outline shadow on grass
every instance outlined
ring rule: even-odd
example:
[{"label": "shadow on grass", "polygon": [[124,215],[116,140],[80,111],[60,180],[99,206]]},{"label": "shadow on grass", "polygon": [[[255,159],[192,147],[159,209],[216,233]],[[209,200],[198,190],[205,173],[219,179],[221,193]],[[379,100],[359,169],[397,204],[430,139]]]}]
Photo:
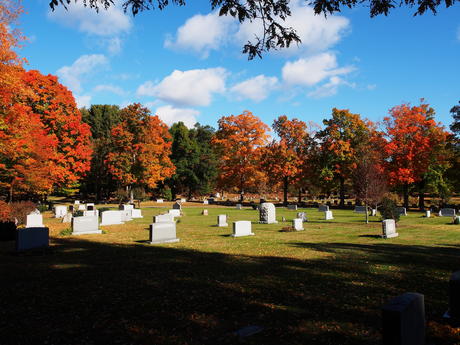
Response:
[{"label": "shadow on grass", "polygon": [[[241,341],[232,332],[250,325],[258,325],[264,328],[262,332],[244,339],[244,344],[348,344],[367,345],[380,344],[380,307],[390,298],[406,291],[415,291],[425,294],[428,320],[435,319],[445,311],[447,304],[447,277],[459,264],[459,246],[428,247],[391,244],[310,243],[298,242],[290,245],[325,254],[315,259],[300,260],[283,257],[235,255],[198,251],[178,248],[174,245],[156,246],[135,244],[115,245],[73,238],[53,239],[54,245],[48,254],[40,256],[14,256],[10,253],[0,252],[0,263],[2,282],[0,286],[0,324],[1,344],[153,344],[158,345],[181,344],[199,345],[237,344]],[[444,344],[439,339],[432,344]]]},{"label": "shadow on grass", "polygon": [[367,234],[365,235],[359,235],[359,237],[366,238],[374,238],[379,239],[377,238],[381,238],[383,237],[379,235]]}]

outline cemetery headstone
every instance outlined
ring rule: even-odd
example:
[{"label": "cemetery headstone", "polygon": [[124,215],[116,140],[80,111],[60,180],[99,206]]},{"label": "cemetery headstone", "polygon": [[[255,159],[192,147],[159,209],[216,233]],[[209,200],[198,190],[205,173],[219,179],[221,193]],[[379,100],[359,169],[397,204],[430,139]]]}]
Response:
[{"label": "cemetery headstone", "polygon": [[202,215],[208,216],[206,215],[208,215],[208,211],[209,210],[205,209],[202,211]]},{"label": "cemetery headstone", "polygon": [[16,251],[19,252],[32,249],[44,248],[49,247],[49,229],[46,227],[30,227],[26,228],[20,229],[16,231]]},{"label": "cemetery headstone", "polygon": [[456,213],[455,209],[451,208],[444,208],[439,211],[439,216],[442,217],[453,217],[457,214]]},{"label": "cemetery headstone", "polygon": [[293,204],[295,205],[289,205],[287,206],[288,210],[297,210],[297,205]]},{"label": "cemetery headstone", "polygon": [[250,221],[235,221],[237,222],[233,222],[233,232],[232,237],[236,237],[251,236],[255,234],[252,232],[251,223]]},{"label": "cemetery headstone", "polygon": [[30,213],[32,214],[27,215],[26,224],[26,228],[39,228],[44,227],[43,222],[43,216],[40,214]]},{"label": "cemetery headstone", "polygon": [[367,213],[366,206],[355,206],[354,212],[357,213],[361,214],[365,214]]},{"label": "cemetery headstone", "polygon": [[99,211],[97,210],[85,210],[87,211],[83,211],[83,215],[86,216],[99,216]]},{"label": "cemetery headstone", "polygon": [[372,209],[371,212],[371,216],[376,216],[377,214],[377,209]]},{"label": "cemetery headstone", "polygon": [[55,218],[60,218],[64,217],[67,213],[67,206],[65,205],[56,205],[55,208]]},{"label": "cemetery headstone", "polygon": [[119,210],[120,213],[121,211],[122,222],[132,221],[132,210]]},{"label": "cemetery headstone", "polygon": [[172,222],[161,222],[157,223],[150,224],[150,235],[149,240],[150,244],[170,243],[179,242],[179,240],[176,236],[176,223]]},{"label": "cemetery headstone", "polygon": [[386,239],[389,238],[393,238],[399,236],[399,235],[396,231],[396,224],[394,219],[386,219],[382,221],[382,233],[383,231],[382,237]]},{"label": "cemetery headstone", "polygon": [[383,345],[425,345],[425,316],[424,295],[416,293],[405,293],[391,300],[382,307],[382,325]]},{"label": "cemetery headstone", "polygon": [[75,200],[74,203],[74,205],[79,205],[80,203],[80,201],[79,200]]},{"label": "cemetery headstone", "polygon": [[131,212],[131,217],[134,219],[143,218],[142,213],[143,212],[139,209],[132,209]]},{"label": "cemetery headstone", "polygon": [[237,210],[241,210],[242,208],[242,204],[236,204],[236,208]]},{"label": "cemetery headstone", "polygon": [[68,212],[62,219],[62,223],[71,223],[73,216],[71,212]]},{"label": "cemetery headstone", "polygon": [[260,205],[259,214],[259,223],[268,224],[274,224],[278,223],[276,220],[276,209],[273,203],[264,203]]},{"label": "cemetery headstone", "polygon": [[181,210],[182,208],[182,206],[179,202],[175,202],[172,207],[173,209],[177,210]]},{"label": "cemetery headstone", "polygon": [[119,206],[119,209],[122,210],[132,210],[134,209],[134,205],[130,204],[123,204]]},{"label": "cemetery headstone", "polygon": [[87,203],[86,206],[86,210],[91,211],[95,209],[95,204],[93,203]]},{"label": "cemetery headstone", "polygon": [[303,225],[303,220],[300,218],[295,218],[294,220],[293,218],[292,224],[293,228],[297,231],[301,231],[304,230]]},{"label": "cemetery headstone", "polygon": [[332,211],[328,211],[330,210],[324,212],[325,221],[326,220],[333,220],[334,218],[333,219],[333,215]]},{"label": "cemetery headstone", "polygon": [[171,209],[167,212],[175,217],[180,217],[181,215],[181,211],[177,209]]},{"label": "cemetery headstone", "polygon": [[72,222],[72,235],[95,234],[101,234],[102,232],[99,228],[99,218],[96,216],[83,216],[79,217],[73,217]]},{"label": "cemetery headstone", "polygon": [[407,216],[407,212],[405,207],[398,207],[397,206],[396,211],[399,215],[402,215]]},{"label": "cemetery headstone", "polygon": [[162,203],[165,201],[162,199],[157,199],[156,202],[158,203]]},{"label": "cemetery headstone", "polygon": [[209,203],[209,201],[207,199],[203,201],[204,206],[205,205],[208,205]]},{"label": "cemetery headstone", "polygon": [[123,224],[122,218],[123,212],[124,211],[116,211],[112,210],[114,211],[105,211],[101,213],[101,226],[106,225],[114,225]]},{"label": "cemetery headstone", "polygon": [[303,219],[302,220],[303,222],[307,222],[307,217],[305,212],[298,212],[297,214],[297,218]]},{"label": "cemetery headstone", "polygon": [[426,210],[425,215],[426,218],[430,218],[431,216],[431,211],[430,210]]},{"label": "cemetery headstone", "polygon": [[78,208],[77,209],[78,211],[82,211],[86,210],[86,205],[84,204],[78,204]]},{"label": "cemetery headstone", "polygon": [[227,227],[228,225],[227,220],[227,216],[225,215],[218,215],[217,218],[217,226],[220,227]]},{"label": "cemetery headstone", "polygon": [[318,207],[318,211],[321,212],[329,211],[329,206],[325,205],[321,205]]},{"label": "cemetery headstone", "polygon": [[449,283],[449,316],[456,319],[460,319],[460,271],[455,271],[451,276]]},{"label": "cemetery headstone", "polygon": [[174,217],[173,215],[168,213],[169,214],[165,214],[154,216],[154,223],[170,222],[174,222]]},{"label": "cemetery headstone", "polygon": [[181,198],[180,201],[181,203],[185,203],[186,201],[186,199],[185,198]]}]

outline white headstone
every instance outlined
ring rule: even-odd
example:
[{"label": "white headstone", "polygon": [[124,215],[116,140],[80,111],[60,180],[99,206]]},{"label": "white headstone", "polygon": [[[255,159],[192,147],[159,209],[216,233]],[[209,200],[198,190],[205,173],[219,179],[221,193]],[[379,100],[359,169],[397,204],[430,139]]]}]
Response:
[{"label": "white headstone", "polygon": [[86,210],[86,205],[84,204],[79,204],[78,207],[77,211],[78,209],[78,211],[82,211]]},{"label": "white headstone", "polygon": [[180,201],[181,203],[185,203],[186,201],[186,199],[185,198],[181,198]]},{"label": "white headstone", "polygon": [[207,200],[205,200],[204,199],[203,204],[208,205],[209,203],[209,201]]},{"label": "white headstone", "polygon": [[72,222],[72,235],[93,234],[101,234],[102,232],[99,228],[99,218],[96,216],[83,216],[79,217],[73,217]]},{"label": "white headstone", "polygon": [[333,219],[333,215],[332,211],[325,211],[324,214],[325,220],[333,220],[334,218]]},{"label": "white headstone", "polygon": [[308,222],[307,217],[305,212],[298,212],[297,214],[297,218],[299,218],[303,220],[303,222],[307,222],[307,220]]},{"label": "white headstone", "polygon": [[93,203],[87,203],[86,206],[86,210],[91,210],[89,211],[95,210],[95,204]]},{"label": "white headstone", "polygon": [[71,223],[73,216],[71,212],[68,212],[62,219],[62,223]]},{"label": "white headstone", "polygon": [[157,199],[156,202],[158,203],[162,203],[165,201],[162,199]]},{"label": "white headstone", "polygon": [[181,210],[175,209],[171,209],[167,212],[175,217],[180,217],[181,215]]},{"label": "white headstone", "polygon": [[202,215],[206,215],[207,216],[208,215],[208,211],[209,210],[205,209],[202,211]]},{"label": "white headstone", "polygon": [[426,218],[430,218],[431,216],[431,211],[430,210],[426,210],[425,216]]},{"label": "white headstone", "polygon": [[39,228],[44,227],[43,222],[43,216],[40,214],[36,214],[35,213],[27,215],[26,228],[38,227]]},{"label": "white headstone", "polygon": [[444,208],[439,211],[439,216],[446,217],[453,217],[457,214],[456,213],[455,209],[451,208]]},{"label": "white headstone", "polygon": [[74,203],[74,205],[79,205],[80,203],[80,201],[79,200],[75,200]]},{"label": "white headstone", "polygon": [[173,222],[161,222],[159,223],[155,223],[150,225],[150,236],[149,240],[150,244],[171,243],[175,242],[179,242],[179,240],[176,236],[176,224]]},{"label": "white headstone", "polygon": [[230,236],[234,237],[251,236],[255,234],[253,232],[252,234],[251,222],[249,221],[235,221],[237,222],[233,222],[233,234]]},{"label": "white headstone", "polygon": [[132,209],[131,212],[132,214],[131,215],[133,219],[139,218],[143,218],[142,213],[140,209]]},{"label": "white headstone", "polygon": [[236,208],[237,210],[241,210],[242,208],[242,204],[236,204]]},{"label": "white headstone", "polygon": [[123,210],[132,210],[134,209],[134,205],[130,204],[125,204],[121,205],[120,209]]},{"label": "white headstone", "polygon": [[169,222],[174,222],[174,217],[173,215],[168,213],[169,214],[165,214],[154,216],[154,223]]},{"label": "white headstone", "polygon": [[227,221],[227,216],[225,215],[218,215],[217,218],[217,226],[220,227],[226,227],[228,226]]},{"label": "white headstone", "polygon": [[304,230],[303,225],[303,220],[300,218],[295,218],[294,220],[293,218],[292,224],[293,228],[297,231],[299,231]]},{"label": "white headstone", "polygon": [[391,238],[396,237],[399,235],[396,231],[396,224],[394,219],[387,219],[382,221],[382,230],[383,232],[382,237],[385,238]]},{"label": "white headstone", "polygon": [[268,224],[274,224],[278,223],[276,220],[276,209],[273,203],[263,203],[260,205],[259,212],[259,223]]},{"label": "white headstone", "polygon": [[120,210],[122,219],[122,222],[131,221],[132,219],[132,210]]},{"label": "white headstone", "polygon": [[377,214],[377,209],[372,209],[371,212],[371,216],[376,216]]},{"label": "white headstone", "polygon": [[55,208],[55,218],[63,218],[67,213],[67,206],[65,205],[56,205]]},{"label": "white headstone", "polygon": [[367,213],[366,206],[355,206],[354,212],[357,213],[361,214],[365,214]]},{"label": "white headstone", "polygon": [[98,218],[99,214],[99,211],[97,210],[85,210],[87,211],[83,211],[83,215],[86,216],[97,216]]},{"label": "white headstone", "polygon": [[105,211],[101,213],[101,224],[99,225],[114,225],[123,224],[122,218],[123,212],[123,211]]},{"label": "white headstone", "polygon": [[329,206],[325,205],[320,205],[318,209],[319,212],[322,212],[329,211]]}]

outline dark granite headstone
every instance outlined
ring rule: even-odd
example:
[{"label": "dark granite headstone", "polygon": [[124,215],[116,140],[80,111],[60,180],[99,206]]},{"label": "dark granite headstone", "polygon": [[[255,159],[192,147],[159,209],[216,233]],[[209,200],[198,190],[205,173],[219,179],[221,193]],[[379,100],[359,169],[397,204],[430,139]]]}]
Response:
[{"label": "dark granite headstone", "polygon": [[416,293],[404,293],[391,300],[382,307],[383,345],[425,345],[425,318],[424,295]]},{"label": "dark granite headstone", "polygon": [[49,245],[49,229],[46,227],[32,227],[20,229],[16,231],[16,250],[18,252],[32,249],[43,248],[47,248]]}]

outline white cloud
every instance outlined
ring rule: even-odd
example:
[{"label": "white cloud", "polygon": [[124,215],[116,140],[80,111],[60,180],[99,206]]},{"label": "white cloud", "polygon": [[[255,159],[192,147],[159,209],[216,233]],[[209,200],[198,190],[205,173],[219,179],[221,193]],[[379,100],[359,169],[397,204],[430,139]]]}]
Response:
[{"label": "white cloud", "polygon": [[189,128],[193,127],[197,121],[196,117],[200,114],[197,110],[186,108],[176,108],[169,105],[165,105],[156,109],[155,114],[159,116],[161,120],[170,126],[174,123],[181,121]]},{"label": "white cloud", "polygon": [[83,6],[83,0],[75,3],[73,2],[67,5],[68,11],[62,6],[57,6],[56,11],[48,11],[48,18],[61,24],[68,27],[75,28],[82,32],[99,36],[112,36],[128,32],[132,26],[132,21],[121,9],[115,6],[111,6],[106,10],[102,7],[100,8],[98,13],[93,9]]},{"label": "white cloud", "polygon": [[115,37],[108,39],[106,45],[107,43],[107,49],[110,54],[115,55],[119,54],[121,52],[122,48],[122,40],[118,37]]},{"label": "white cloud", "polygon": [[322,98],[332,96],[336,94],[337,94],[339,86],[344,85],[354,88],[356,84],[346,82],[346,81],[341,78],[337,76],[332,76],[327,83],[324,84],[315,89],[315,90],[308,93],[308,96],[314,98]]},{"label": "white cloud", "polygon": [[302,58],[292,62],[288,62],[283,66],[282,71],[283,80],[289,85],[293,85],[312,86],[320,82],[329,77],[348,74],[355,69],[353,66],[338,68],[338,65],[336,57],[333,53],[323,53],[307,58]]},{"label": "white cloud", "polygon": [[[319,15],[315,15],[313,9],[307,6],[301,1],[297,0],[290,3],[292,15],[284,21],[280,20],[281,24],[286,27],[291,27],[296,30],[302,42],[298,47],[295,43],[288,48],[282,49],[280,52],[288,55],[310,53],[316,53],[327,50],[339,41],[350,29],[350,22],[346,17],[333,15],[326,17]],[[242,45],[249,41],[254,41],[255,35],[262,36],[262,25],[260,21],[255,21],[251,22],[245,21],[240,27],[236,35],[237,39]]]},{"label": "white cloud", "polygon": [[109,84],[101,84],[94,87],[93,91],[98,92],[108,92],[113,93],[117,95],[123,96],[125,93],[125,91],[121,88],[117,86]]},{"label": "white cloud", "polygon": [[79,93],[82,91],[81,82],[81,78],[93,72],[98,68],[102,68],[107,66],[109,62],[107,58],[103,55],[99,54],[95,54],[91,55],[83,55],[76,60],[71,66],[65,66],[61,68],[57,71],[58,76],[61,78],[61,82],[68,87],[74,92]]},{"label": "white cloud", "polygon": [[259,102],[263,100],[268,97],[269,93],[276,87],[278,83],[278,79],[275,77],[268,77],[264,75],[259,75],[257,76],[246,80],[233,86],[230,91],[236,94],[238,99],[250,99]]},{"label": "white cloud", "polygon": [[89,108],[91,104],[91,96],[89,95],[84,95],[78,96],[80,95],[74,95],[78,108],[80,108],[84,107]]},{"label": "white cloud", "polygon": [[150,80],[139,86],[137,93],[140,96],[152,96],[179,106],[206,106],[210,104],[212,99],[213,94],[225,92],[225,80],[228,72],[223,68],[211,68],[207,69],[198,69],[185,71],[175,70],[168,76],[164,78],[161,82],[155,84]]},{"label": "white cloud", "polygon": [[185,24],[178,28],[177,32],[174,38],[170,37],[165,40],[164,47],[186,50],[191,50],[199,54],[204,58],[208,57],[210,51],[219,49],[229,38],[229,32],[235,24],[235,20],[231,17],[227,16],[220,17],[216,11],[207,15],[198,14],[188,19]]}]

